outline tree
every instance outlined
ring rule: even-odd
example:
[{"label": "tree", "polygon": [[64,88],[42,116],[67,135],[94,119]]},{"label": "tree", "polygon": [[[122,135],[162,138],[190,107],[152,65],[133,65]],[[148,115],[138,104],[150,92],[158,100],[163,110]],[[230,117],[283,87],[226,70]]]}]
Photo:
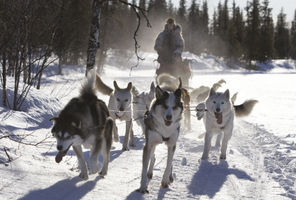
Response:
[{"label": "tree", "polygon": [[261,61],[264,61],[272,59],[274,55],[274,28],[272,16],[272,8],[269,8],[269,0],[264,0],[261,9],[262,16],[261,17],[261,24],[259,50],[259,55],[258,59]]},{"label": "tree", "polygon": [[288,57],[289,53],[290,42],[289,37],[289,29],[287,28],[286,15],[283,10],[282,8],[281,11],[278,15],[277,20],[277,22],[275,34],[275,46],[277,58],[284,58]]},{"label": "tree", "polygon": [[291,29],[291,45],[290,54],[291,58],[296,59],[296,9],[294,13],[294,18],[292,22]]},{"label": "tree", "polygon": [[246,26],[246,37],[245,42],[246,54],[246,58],[249,62],[252,60],[258,60],[259,56],[259,44],[258,46],[260,39],[260,15],[259,0],[254,0],[251,2],[247,2],[247,6],[246,9],[247,13]]}]

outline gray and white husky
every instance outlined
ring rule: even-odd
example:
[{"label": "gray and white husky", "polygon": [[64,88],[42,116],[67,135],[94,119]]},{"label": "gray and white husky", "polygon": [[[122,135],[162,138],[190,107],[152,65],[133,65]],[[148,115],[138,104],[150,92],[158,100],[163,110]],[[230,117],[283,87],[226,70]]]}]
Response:
[{"label": "gray and white husky", "polygon": [[145,112],[149,110],[151,102],[155,97],[155,86],[153,81],[150,86],[150,90],[149,92],[145,92],[139,93],[139,91],[134,87],[132,88],[133,100],[133,118],[142,129],[143,133],[143,135],[145,130],[144,119]]},{"label": "gray and white husky", "polygon": [[[114,86],[114,90],[105,84],[103,82],[99,76],[97,74],[96,82],[96,86],[99,91],[104,94],[110,96],[108,106],[109,111],[110,115],[115,122],[116,119],[127,122],[126,123],[126,130],[123,145],[122,150],[129,150],[128,145],[128,144],[133,147],[135,146],[133,129],[132,116],[132,106],[133,98],[131,90],[132,88],[132,83],[130,82],[128,83],[127,88],[119,88],[116,81],[113,82]],[[116,125],[115,125],[113,130],[116,140],[118,139],[118,129]]]},{"label": "gray and white husky", "polygon": [[146,142],[143,151],[142,169],[141,178],[141,183],[140,188],[136,191],[143,193],[148,193],[147,186],[148,188],[148,178],[151,179],[153,175],[153,169],[155,162],[155,154],[154,154],[156,146],[157,145],[165,142],[168,148],[167,163],[162,179],[161,186],[165,188],[169,186],[169,184],[173,182],[172,169],[172,165],[173,157],[176,147],[176,143],[179,135],[180,127],[180,121],[182,117],[183,105],[181,98],[181,79],[180,84],[178,88],[176,89],[173,87],[167,85],[163,87],[158,85],[155,90],[156,97],[152,103],[150,110],[146,113],[145,124],[145,134]]},{"label": "gray and white husky", "polygon": [[67,152],[71,146],[76,154],[81,172],[79,178],[88,179],[87,167],[82,150],[82,145],[86,148],[90,148],[89,173],[93,174],[99,171],[98,159],[101,152],[103,156],[103,166],[100,172],[101,175],[106,175],[110,158],[110,151],[112,143],[112,137],[113,121],[109,114],[106,104],[95,96],[94,85],[96,76],[94,71],[90,71],[86,81],[82,87],[80,94],[77,98],[72,98],[58,116],[51,119],[54,123],[54,125],[51,131],[57,142],[57,146],[58,152],[55,158],[56,162],[59,163],[67,153]]},{"label": "gray and white husky", "polygon": [[198,119],[203,118],[206,131],[205,136],[204,150],[203,152],[202,159],[204,160],[208,159],[209,152],[211,147],[211,140],[214,134],[218,134],[216,142],[216,146],[220,146],[222,135],[223,135],[221,150],[220,159],[226,159],[226,152],[228,143],[232,135],[233,128],[234,124],[234,118],[235,116],[239,117],[246,116],[250,114],[254,106],[258,101],[256,100],[246,100],[243,104],[239,105],[233,105],[236,98],[237,93],[230,99],[229,89],[224,92],[225,93],[217,92],[215,88],[211,88],[209,96],[204,104],[203,102],[197,106],[197,115]]}]

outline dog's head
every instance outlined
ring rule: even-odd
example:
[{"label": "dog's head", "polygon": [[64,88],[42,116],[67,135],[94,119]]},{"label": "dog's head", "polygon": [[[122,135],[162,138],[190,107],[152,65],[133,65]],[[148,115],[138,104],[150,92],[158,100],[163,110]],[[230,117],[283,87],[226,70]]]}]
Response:
[{"label": "dog's head", "polygon": [[77,120],[73,119],[69,118],[71,117],[65,119],[59,116],[60,117],[55,117],[50,120],[54,122],[54,125],[51,131],[54,137],[56,138],[57,142],[57,147],[58,153],[56,156],[56,162],[59,163],[62,159],[67,153],[67,152],[72,145],[77,145],[82,143],[82,138],[80,137],[81,133],[81,122]]},{"label": "dog's head", "polygon": [[114,81],[114,89],[115,87],[114,94],[116,108],[117,110],[122,112],[127,110],[131,107],[132,95],[131,91],[132,87],[132,83],[130,81],[128,84],[127,88],[121,89],[123,88],[119,88],[116,81]]},{"label": "dog's head", "polygon": [[170,126],[171,124],[176,122],[180,120],[182,115],[181,116],[183,109],[183,104],[181,100],[181,94],[182,96],[181,87],[181,81],[180,84],[179,88],[174,91],[170,91],[166,90],[163,89],[158,86],[156,87],[155,92],[156,98],[155,103],[153,108],[156,115],[162,123],[163,122],[166,126]]},{"label": "dog's head", "polygon": [[139,94],[134,95],[134,99],[133,99],[135,104],[139,106],[136,107],[140,108],[139,107],[143,109],[145,108],[149,109],[150,105],[152,101],[155,97],[155,87],[154,82],[152,82],[150,87],[150,91],[148,92],[143,92]]},{"label": "dog's head", "polygon": [[224,93],[216,92],[214,88],[213,87],[210,91],[210,93],[208,98],[206,101],[206,105],[208,112],[209,112],[214,115],[215,115],[218,124],[221,124],[222,122],[222,114],[225,113],[229,113],[227,112],[231,111],[231,105],[229,96],[230,96],[228,88]]}]

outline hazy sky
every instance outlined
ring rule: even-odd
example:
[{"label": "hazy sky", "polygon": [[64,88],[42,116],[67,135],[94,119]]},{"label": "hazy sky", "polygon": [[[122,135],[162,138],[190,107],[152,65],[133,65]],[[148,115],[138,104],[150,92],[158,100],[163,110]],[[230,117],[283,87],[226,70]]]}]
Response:
[{"label": "hazy sky", "polygon": [[[280,12],[281,8],[285,9],[284,10],[284,13],[287,14],[287,21],[292,21],[294,17],[294,13],[296,8],[296,0],[269,0],[270,4],[270,7],[273,8],[272,12],[274,20],[276,20],[273,22],[276,22],[277,16]],[[212,19],[212,14],[215,7],[216,9],[219,2],[220,1],[223,5],[224,1],[224,0],[208,0],[209,14]],[[235,0],[236,4],[240,6],[241,8],[245,8],[246,6],[247,0]],[[172,0],[172,1],[177,7],[179,4],[179,0]],[[228,0],[229,6],[231,8],[233,0]],[[192,0],[186,0],[188,6],[191,4]],[[202,0],[196,0],[197,3],[201,3],[204,1]],[[264,1],[262,0],[260,0],[260,3]]]}]

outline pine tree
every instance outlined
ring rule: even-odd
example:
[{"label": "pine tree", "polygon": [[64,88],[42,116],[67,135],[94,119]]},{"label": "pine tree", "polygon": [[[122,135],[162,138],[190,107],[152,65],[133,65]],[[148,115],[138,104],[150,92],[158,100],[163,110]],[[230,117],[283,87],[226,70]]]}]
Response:
[{"label": "pine tree", "polygon": [[290,54],[291,58],[296,59],[296,11],[295,9],[294,16],[294,20],[292,21],[291,30],[291,45]]},{"label": "pine tree", "polygon": [[269,0],[264,0],[262,5],[261,8],[262,15],[261,20],[261,25],[259,49],[259,58],[257,58],[261,61],[265,61],[273,58],[274,54],[274,28],[272,16],[272,10],[273,9],[269,8]]},{"label": "pine tree", "polygon": [[186,21],[186,16],[185,18],[186,14],[186,0],[180,0],[178,12],[177,10],[177,18],[179,22],[179,23],[184,24]]},{"label": "pine tree", "polygon": [[168,5],[168,9],[167,7],[168,13],[168,14],[171,18],[172,17],[175,15],[174,11],[175,13],[174,8],[174,6],[172,2],[172,0],[169,0]]},{"label": "pine tree", "polygon": [[281,11],[278,16],[277,18],[277,22],[275,34],[275,45],[276,53],[278,58],[284,58],[288,57],[289,53],[289,44],[290,46],[289,39],[289,30],[287,27],[286,19],[286,15],[283,10],[282,8]]},{"label": "pine tree", "polygon": [[139,7],[146,10],[146,0],[140,0],[139,3]]},{"label": "pine tree", "polygon": [[259,46],[258,46],[260,39],[260,25],[259,0],[253,0],[252,2],[248,2],[247,5],[246,9],[247,13],[246,28],[246,37],[245,41],[246,55],[246,59],[250,61],[253,60],[258,60],[259,54]]}]

